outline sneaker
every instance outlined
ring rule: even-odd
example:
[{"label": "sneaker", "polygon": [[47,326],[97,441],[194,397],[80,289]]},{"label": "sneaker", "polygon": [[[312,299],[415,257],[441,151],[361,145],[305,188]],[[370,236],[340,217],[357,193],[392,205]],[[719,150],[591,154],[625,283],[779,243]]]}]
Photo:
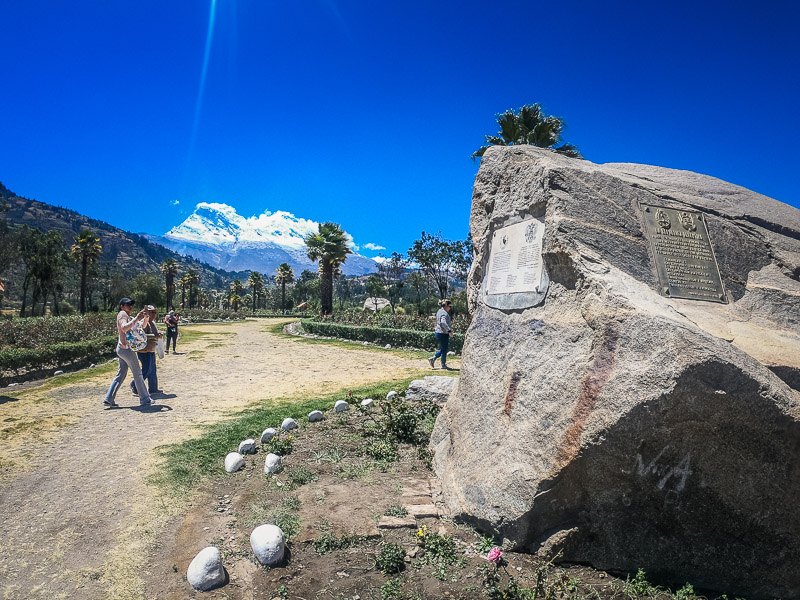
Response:
[{"label": "sneaker", "polygon": [[455,369],[448,367],[450,366],[444,365],[442,366],[442,370],[453,370]]},{"label": "sneaker", "polygon": [[435,367],[435,359],[433,358],[429,358],[428,361],[430,365],[430,366],[433,370]]},{"label": "sneaker", "polygon": [[143,407],[151,406],[152,405],[152,401],[147,401],[149,402],[140,402],[140,406]]},{"label": "sneaker", "polygon": [[104,400],[103,405],[110,408],[115,408],[120,406],[114,401],[112,400]]}]

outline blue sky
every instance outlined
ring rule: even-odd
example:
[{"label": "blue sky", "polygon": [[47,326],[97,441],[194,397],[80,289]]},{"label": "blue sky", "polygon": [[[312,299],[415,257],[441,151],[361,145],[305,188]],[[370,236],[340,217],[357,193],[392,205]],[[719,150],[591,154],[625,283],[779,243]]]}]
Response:
[{"label": "blue sky", "polygon": [[27,0],[0,4],[0,74],[0,181],[18,194],[71,208],[129,230],[160,234],[182,221],[197,202],[225,202],[244,216],[282,209],[308,219],[338,221],[362,245],[370,241],[402,253],[424,229],[460,239],[467,234],[472,183],[478,166],[468,158],[487,134],[496,132],[495,113],[536,101],[568,123],[565,138],[593,162],[637,162],[696,171],[724,179],[800,207],[795,181],[800,133],[800,37],[796,33],[800,8],[793,2],[472,2],[369,2],[337,0],[216,0],[214,26],[203,78],[211,3],[207,0],[59,2]]}]

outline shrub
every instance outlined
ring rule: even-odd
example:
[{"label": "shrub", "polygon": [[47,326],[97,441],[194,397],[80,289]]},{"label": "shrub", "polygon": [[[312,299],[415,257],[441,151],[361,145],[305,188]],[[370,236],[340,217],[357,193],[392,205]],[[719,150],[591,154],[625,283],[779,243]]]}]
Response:
[{"label": "shrub", "polygon": [[290,434],[284,437],[279,435],[274,437],[267,442],[267,447],[268,451],[276,454],[282,456],[290,454],[293,448],[294,437]]},{"label": "shrub", "polygon": [[359,545],[367,541],[366,536],[344,534],[338,538],[336,535],[326,531],[312,542],[315,551],[320,555],[337,550],[345,549]]},{"label": "shrub", "polygon": [[399,573],[404,567],[405,552],[398,544],[389,542],[383,545],[376,558],[375,563],[377,568],[385,574],[390,574]]},{"label": "shrub", "polygon": [[55,344],[67,344],[92,340],[116,334],[115,315],[109,313],[54,317],[50,316],[42,317],[14,318],[0,321],[0,348],[6,349],[13,348],[39,348]]},{"label": "shrub", "polygon": [[[381,345],[390,344],[394,347],[412,347],[432,351],[438,349],[438,343],[433,332],[433,325],[426,331],[404,329],[358,326],[306,319],[301,321],[303,330],[308,333],[345,339],[375,343]],[[464,340],[463,334],[454,333],[449,342],[449,348],[455,352],[461,352]]]},{"label": "shrub", "polygon": [[37,348],[12,348],[0,351],[0,372],[28,370],[37,370],[51,367],[64,366],[81,361],[98,361],[114,354],[117,342],[117,335],[94,340],[69,343],[56,343]]}]

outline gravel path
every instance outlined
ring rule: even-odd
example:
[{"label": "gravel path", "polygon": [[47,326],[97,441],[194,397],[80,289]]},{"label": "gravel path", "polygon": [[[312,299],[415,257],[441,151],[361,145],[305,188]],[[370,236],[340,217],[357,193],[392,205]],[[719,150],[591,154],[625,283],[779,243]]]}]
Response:
[{"label": "gravel path", "polygon": [[209,333],[159,362],[159,383],[167,395],[152,408],[139,410],[137,399],[127,392],[127,381],[117,397],[122,409],[106,410],[100,405],[113,374],[95,375],[74,384],[34,387],[15,398],[0,395],[0,462],[4,475],[0,483],[0,588],[4,598],[145,598],[148,569],[165,523],[186,506],[170,506],[144,482],[154,463],[155,447],[197,435],[199,424],[215,422],[257,400],[331,392],[344,387],[403,378],[419,373],[424,363],[394,354],[305,343],[267,333],[270,323],[262,320],[233,324],[199,326],[192,328]]}]

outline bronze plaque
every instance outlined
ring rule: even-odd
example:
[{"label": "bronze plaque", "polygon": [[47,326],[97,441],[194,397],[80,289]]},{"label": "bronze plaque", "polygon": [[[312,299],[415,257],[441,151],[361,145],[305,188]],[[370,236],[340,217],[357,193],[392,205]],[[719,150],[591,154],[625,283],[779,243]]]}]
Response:
[{"label": "bronze plaque", "polygon": [[677,210],[663,207],[641,204],[646,232],[653,254],[659,282],[659,291],[662,296],[678,298],[727,303],[723,285],[714,253],[708,234],[704,214],[694,210]]}]

